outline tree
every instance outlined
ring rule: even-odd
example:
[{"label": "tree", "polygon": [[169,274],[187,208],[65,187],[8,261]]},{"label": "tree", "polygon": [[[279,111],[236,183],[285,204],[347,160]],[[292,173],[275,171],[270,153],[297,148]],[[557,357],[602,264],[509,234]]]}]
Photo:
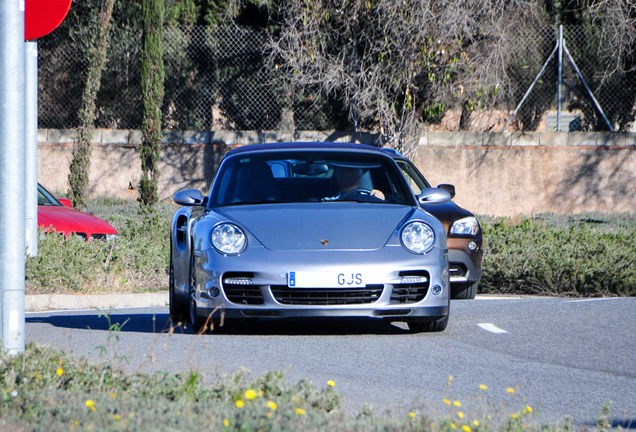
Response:
[{"label": "tree", "polygon": [[341,98],[352,114],[356,111],[362,128],[378,130],[393,147],[406,149],[418,134],[423,123],[438,121],[451,106],[460,105],[471,107],[488,98],[501,98],[497,90],[506,70],[506,37],[541,20],[541,9],[537,3],[514,0],[503,2],[497,0],[475,1],[456,0],[423,2],[416,0],[354,0],[345,2],[325,0],[307,0],[300,2],[286,1],[279,34],[271,38],[270,45],[272,70],[278,66],[278,79],[294,92],[306,88],[317,87],[325,94]]},{"label": "tree", "polygon": [[115,0],[105,0],[103,5],[98,15],[98,26],[95,41],[89,52],[89,70],[86,85],[82,98],[82,106],[78,114],[80,125],[76,132],[75,145],[68,178],[70,187],[69,194],[73,207],[78,208],[84,207],[86,203],[88,184],[88,173],[90,165],[91,143],[94,127],[96,99],[100,86],[102,73],[107,59],[106,55],[109,43],[110,25],[113,7]]},{"label": "tree", "polygon": [[143,138],[140,152],[142,175],[139,186],[140,195],[139,199],[142,206],[150,208],[157,202],[157,181],[159,174],[157,165],[160,158],[162,135],[161,123],[162,115],[161,109],[163,101],[164,91],[163,83],[164,79],[163,48],[162,40],[163,36],[164,5],[162,0],[143,0],[143,43],[142,66],[142,79],[141,83],[143,107],[142,134]]}]

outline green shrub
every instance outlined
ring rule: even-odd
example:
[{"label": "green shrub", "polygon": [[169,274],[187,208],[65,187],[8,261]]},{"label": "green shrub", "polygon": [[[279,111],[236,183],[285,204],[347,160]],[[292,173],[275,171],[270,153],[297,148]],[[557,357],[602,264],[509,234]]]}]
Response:
[{"label": "green shrub", "polygon": [[515,224],[507,218],[483,223],[484,241],[484,252],[482,292],[491,293],[515,293],[584,296],[609,295],[629,296],[636,294],[636,269],[633,264],[636,260],[636,225],[632,217],[600,219],[582,216],[559,217],[552,215],[545,215],[531,219],[524,219]]},{"label": "green shrub", "polygon": [[61,234],[40,233],[38,257],[27,257],[26,288],[28,293],[101,292],[125,292],[167,290],[167,268],[169,260],[169,225],[175,206],[163,203],[157,206],[151,216],[139,210],[139,205],[133,201],[104,198],[89,201],[86,211],[110,222],[119,231],[119,238],[116,242],[99,243],[95,242],[89,243],[75,237],[64,238]]}]

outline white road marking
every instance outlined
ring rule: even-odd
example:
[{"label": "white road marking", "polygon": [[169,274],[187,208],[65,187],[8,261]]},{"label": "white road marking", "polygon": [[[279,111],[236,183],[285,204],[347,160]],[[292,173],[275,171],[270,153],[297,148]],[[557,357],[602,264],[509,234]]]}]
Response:
[{"label": "white road marking", "polygon": [[479,323],[478,326],[484,330],[497,334],[503,334],[508,333],[508,332],[490,323]]},{"label": "white road marking", "polygon": [[615,297],[611,298],[601,298],[587,299],[573,300],[563,301],[567,303],[576,302],[587,302],[596,301],[611,300],[615,300],[622,299],[622,297]]}]

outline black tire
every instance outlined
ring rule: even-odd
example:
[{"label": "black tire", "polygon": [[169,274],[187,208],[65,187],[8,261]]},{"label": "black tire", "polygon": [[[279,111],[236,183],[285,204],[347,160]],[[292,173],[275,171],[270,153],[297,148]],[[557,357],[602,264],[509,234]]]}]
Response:
[{"label": "black tire", "polygon": [[187,317],[189,312],[187,307],[187,303],[180,298],[176,295],[176,290],[174,278],[174,267],[172,257],[172,252],[171,252],[169,268],[169,308],[170,318],[174,324],[183,322]]},{"label": "black tire", "polygon": [[478,282],[471,283],[470,282],[462,284],[457,290],[451,290],[451,299],[475,299],[477,293],[478,287]]},{"label": "black tire", "polygon": [[198,316],[196,301],[196,276],[194,266],[194,256],[195,255],[191,254],[191,258],[189,272],[189,321],[192,328],[193,332],[197,334],[205,332],[205,328],[206,321]]},{"label": "black tire", "polygon": [[445,330],[448,324],[448,315],[440,320],[435,322],[419,321],[408,321],[407,324],[411,333],[434,332],[440,332]]}]

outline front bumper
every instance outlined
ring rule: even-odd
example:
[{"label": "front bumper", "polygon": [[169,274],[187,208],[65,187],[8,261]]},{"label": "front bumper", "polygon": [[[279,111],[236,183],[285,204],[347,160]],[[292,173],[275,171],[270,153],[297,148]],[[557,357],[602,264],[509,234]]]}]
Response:
[{"label": "front bumper", "polygon": [[[406,252],[401,246],[386,246],[380,250],[368,251],[293,251],[272,251],[261,248],[248,249],[242,256],[224,257],[212,250],[195,254],[197,310],[200,317],[223,315],[227,318],[263,317],[297,318],[302,317],[370,317],[400,320],[436,321],[448,315],[449,311],[450,288],[447,259],[447,252],[436,247],[426,255],[417,255]],[[356,289],[291,288],[287,286],[287,274],[291,271],[332,271],[373,275],[365,280],[366,286]],[[415,283],[407,277],[423,274],[428,281]],[[243,284],[230,284],[228,275],[235,280],[240,280]],[[433,293],[435,285],[441,288],[439,295]]]},{"label": "front bumper", "polygon": [[[482,241],[481,237],[477,238],[456,238],[448,237],[450,276],[450,283],[454,286],[463,285],[467,283],[471,284],[480,281],[482,274]],[[475,250],[471,251],[468,247],[469,242],[475,242],[477,246]]]}]

